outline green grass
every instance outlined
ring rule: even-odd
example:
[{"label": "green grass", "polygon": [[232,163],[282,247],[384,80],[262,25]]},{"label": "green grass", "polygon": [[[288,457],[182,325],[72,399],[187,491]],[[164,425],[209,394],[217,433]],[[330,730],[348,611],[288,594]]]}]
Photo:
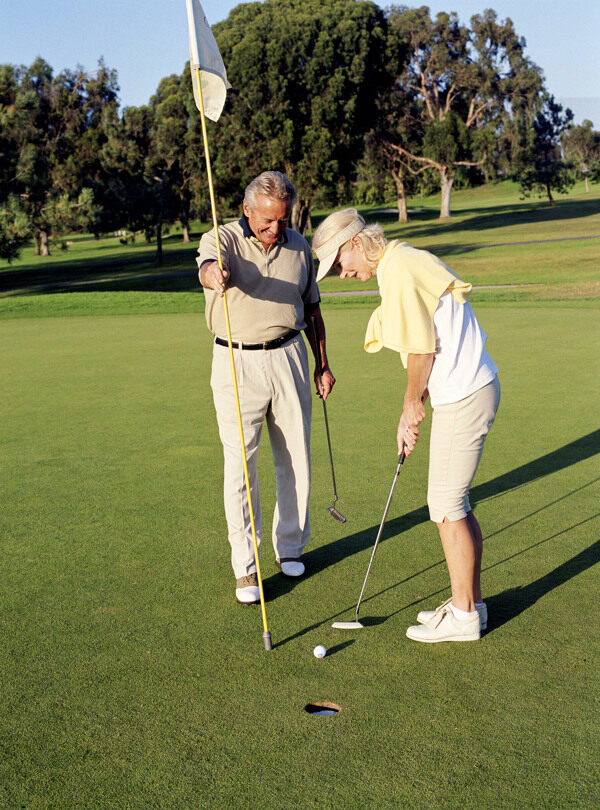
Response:
[{"label": "green grass", "polygon": [[[368,220],[381,222],[389,238],[399,238],[439,254],[460,276],[479,287],[512,285],[511,301],[596,300],[600,297],[598,250],[600,235],[600,187],[594,185],[588,194],[580,183],[565,197],[560,197],[553,208],[540,198],[522,199],[515,184],[508,182],[453,192],[453,216],[450,220],[439,221],[439,196],[411,200],[411,222],[400,226],[395,215],[381,207],[361,209]],[[155,265],[155,246],[139,238],[135,244],[121,244],[119,237],[92,238],[76,234],[67,252],[56,248],[50,258],[35,257],[30,246],[13,265],[0,260],[0,316],[31,313],[79,313],[86,311],[111,312],[106,296],[89,297],[85,306],[80,302],[26,302],[24,298],[70,293],[128,293],[113,297],[119,312],[168,311],[197,311],[197,302],[188,296],[198,291],[195,260],[199,236],[210,225],[194,223],[190,244],[182,244],[180,231],[176,228],[164,239],[164,264]],[[327,277],[321,284],[322,293],[358,290],[356,282]],[[485,300],[506,300],[508,293],[495,289],[482,296]],[[315,227],[326,212],[316,212],[312,220]],[[376,289],[376,282],[372,282],[364,288]],[[179,302],[173,292],[185,296]]]},{"label": "green grass", "polygon": [[79,292],[8,296],[0,299],[0,319],[5,318],[53,317],[71,315],[98,315],[167,313],[196,313],[204,311],[204,299],[200,288],[193,291],[183,291],[176,294],[164,291],[133,291],[129,290],[105,292]]},{"label": "green grass", "polygon": [[[600,294],[598,255],[600,235],[600,191],[596,188],[588,194],[578,185],[566,199],[560,198],[554,207],[539,199],[521,200],[516,187],[512,182],[453,192],[453,217],[448,220],[439,220],[439,197],[412,200],[410,223],[399,225],[395,213],[382,213],[382,209],[366,209],[362,211],[368,221],[377,221],[383,226],[388,238],[397,238],[436,253],[463,278],[478,286],[497,285],[527,285],[517,290],[518,300],[545,300],[579,298],[598,298]],[[356,282],[339,280],[331,275],[320,284],[324,292],[356,289]],[[372,282],[369,286],[375,289],[377,282]]]},{"label": "green grass", "polygon": [[[109,314],[111,297],[102,299],[103,317],[62,316],[55,295],[31,297],[55,302],[55,315],[0,319],[3,382],[0,403],[2,569],[0,739],[0,806],[11,808],[482,808],[594,807],[598,798],[598,590],[598,399],[600,314],[593,307],[487,305],[478,312],[501,373],[503,400],[472,491],[485,538],[483,582],[490,612],[490,630],[478,644],[417,645],[403,635],[419,611],[447,598],[447,576],[438,539],[425,510],[427,434],[401,473],[360,613],[368,627],[354,634],[331,630],[332,620],[351,618],[395,469],[395,428],[405,379],[397,355],[386,351],[372,357],[361,351],[367,308],[325,304],[330,356],[339,383],[328,407],[343,525],[330,520],[332,487],[321,406],[314,401],[312,529],[307,578],[293,583],[277,574],[268,537],[274,501],[272,464],[265,436],[260,464],[265,535],[263,571],[274,651],[264,652],[259,610],[236,605],[222,507],[221,452],[209,387],[210,341],[201,312]],[[337,717],[319,718],[303,712],[306,702],[329,699],[343,706]],[[317,642],[330,648],[322,662],[311,656]],[[149,293],[130,293],[136,303],[153,300]]]},{"label": "green grass", "polygon": [[[449,594],[443,555],[425,506],[428,433],[402,471],[360,613],[368,627],[354,634],[331,630],[333,620],[352,617],[395,468],[394,434],[405,378],[396,354],[366,355],[360,347],[373,296],[330,297],[328,292],[362,289],[329,277],[322,285],[330,358],[339,383],[328,407],[343,525],[328,516],[332,487],[322,409],[316,400],[313,417],[311,525],[307,578],[293,583],[277,574],[268,537],[274,502],[274,475],[266,436],[260,462],[264,533],[263,572],[274,651],[263,651],[260,611],[235,604],[222,506],[222,461],[209,385],[211,347],[193,263],[201,226],[186,247],[175,231],[165,242],[165,264],[156,268],[153,245],[75,236],[69,250],[41,260],[29,248],[13,266],[0,263],[0,340],[3,348],[0,405],[2,573],[0,739],[0,807],[55,808],[455,808],[593,807],[598,803],[598,613],[593,595],[598,592],[598,396],[600,325],[597,238],[600,234],[600,193],[577,187],[553,208],[539,200],[521,200],[515,187],[507,183],[454,193],[452,221],[440,222],[437,198],[412,200],[413,220],[400,228],[392,215],[365,210],[393,236],[433,250],[478,288],[471,294],[501,373],[503,399],[472,493],[486,541],[483,578],[491,629],[477,645],[416,645],[403,635],[420,609],[435,606]],[[343,708],[333,719],[308,716],[306,702],[332,700]],[[322,662],[311,656],[317,642],[330,648]]]}]

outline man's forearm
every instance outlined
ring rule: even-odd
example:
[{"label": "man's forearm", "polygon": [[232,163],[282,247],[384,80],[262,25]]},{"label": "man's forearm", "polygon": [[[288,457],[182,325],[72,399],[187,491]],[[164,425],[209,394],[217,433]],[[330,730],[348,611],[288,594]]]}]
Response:
[{"label": "man's forearm", "polygon": [[328,366],[326,346],[326,338],[324,322],[320,310],[318,306],[306,312],[307,329],[306,331],[317,365],[324,369]]}]

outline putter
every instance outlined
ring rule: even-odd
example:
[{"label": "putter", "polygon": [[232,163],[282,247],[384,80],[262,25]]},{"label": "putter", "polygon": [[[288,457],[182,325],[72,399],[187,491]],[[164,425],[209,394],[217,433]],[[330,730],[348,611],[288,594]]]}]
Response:
[{"label": "putter", "polygon": [[[323,405],[324,417],[329,454],[331,468],[334,496],[332,505],[328,509],[329,514],[337,521],[341,523],[346,522],[346,518],[336,507],[336,503],[338,499],[336,488],[335,476],[327,414],[326,403],[321,397]],[[317,370],[320,378],[322,377],[322,371],[320,349],[317,333],[315,319],[311,318],[312,328],[315,342]]]},{"label": "putter", "polygon": [[398,477],[405,458],[404,448],[398,459],[398,463],[379,529],[374,545],[369,563],[362,587],[356,607],[354,621],[339,621],[332,624],[332,628],[345,630],[360,629],[364,626],[358,619],[360,605],[367,581],[380,538],[383,530],[384,525]]}]

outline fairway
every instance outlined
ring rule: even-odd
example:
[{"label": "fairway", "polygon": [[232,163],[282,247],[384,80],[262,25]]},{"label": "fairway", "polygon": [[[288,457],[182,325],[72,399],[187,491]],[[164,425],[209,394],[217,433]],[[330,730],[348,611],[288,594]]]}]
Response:
[{"label": "fairway", "polygon": [[[361,608],[362,631],[333,631],[335,619],[351,619],[396,466],[395,432],[406,376],[393,352],[368,355],[362,350],[363,331],[374,302],[349,307],[324,305],[330,363],[339,383],[327,405],[343,525],[330,519],[332,486],[322,409],[315,398],[313,410],[311,540],[306,554],[307,576],[296,582],[278,575],[269,538],[274,499],[274,476],[267,438],[263,439],[260,469],[263,522],[262,566],[273,652],[264,652],[260,611],[235,604],[222,502],[222,459],[209,385],[211,342],[201,312],[0,319],[2,390],[0,401],[2,579],[0,737],[0,806],[35,808],[592,808],[600,799],[597,743],[599,736],[599,455],[600,312],[594,307],[485,305],[476,310],[501,373],[502,401],[471,493],[484,536],[483,587],[490,614],[488,631],[478,643],[418,645],[404,637],[419,612],[447,599],[447,573],[435,526],[428,521],[425,504],[429,416],[424,439],[402,469]],[[333,717],[310,716],[303,707],[313,701],[332,701],[343,708]],[[317,643],[329,648],[323,661],[312,656]]]}]

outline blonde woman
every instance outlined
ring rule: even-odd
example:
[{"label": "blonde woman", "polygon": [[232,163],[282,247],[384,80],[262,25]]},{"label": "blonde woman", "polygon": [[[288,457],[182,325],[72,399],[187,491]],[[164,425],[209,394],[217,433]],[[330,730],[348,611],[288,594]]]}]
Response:
[{"label": "blonde woman", "polygon": [[433,409],[427,498],[431,520],[437,524],[449,572],[452,597],[434,610],[419,612],[416,625],[407,629],[408,638],[426,643],[477,640],[487,625],[487,609],[481,593],[482,534],[469,502],[469,491],[482,453],[484,440],[496,416],[500,395],[497,367],[485,348],[486,338],[468,301],[471,285],[460,280],[443,262],[430,253],[396,240],[388,243],[379,225],[367,225],[353,207],[331,214],[317,228],[311,245],[319,260],[317,282],[333,267],[341,279],[352,278],[365,282],[377,277],[382,302],[370,318],[365,338],[365,351],[374,353],[385,347],[399,352],[408,377],[397,433],[398,452],[412,453],[419,438],[420,425],[426,416],[425,405],[428,396]]}]

